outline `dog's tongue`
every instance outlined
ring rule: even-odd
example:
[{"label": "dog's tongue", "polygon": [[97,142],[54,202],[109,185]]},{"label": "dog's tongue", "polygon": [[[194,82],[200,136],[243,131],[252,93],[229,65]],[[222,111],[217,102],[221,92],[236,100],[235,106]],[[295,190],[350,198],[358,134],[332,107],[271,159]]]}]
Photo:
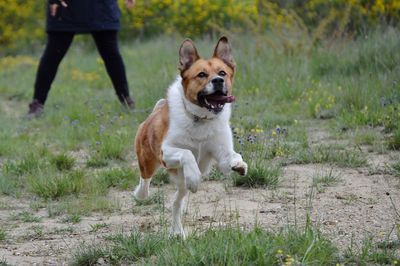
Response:
[{"label": "dog's tongue", "polygon": [[223,95],[217,95],[213,94],[215,95],[210,95],[206,97],[209,102],[218,103],[218,104],[231,103],[235,101],[235,97],[232,95],[227,96]]}]

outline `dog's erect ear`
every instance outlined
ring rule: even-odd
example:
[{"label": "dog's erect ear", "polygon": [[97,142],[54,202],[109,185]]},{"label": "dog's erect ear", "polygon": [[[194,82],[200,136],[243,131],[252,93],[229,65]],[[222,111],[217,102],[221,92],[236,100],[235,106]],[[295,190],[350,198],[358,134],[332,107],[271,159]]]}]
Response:
[{"label": "dog's erect ear", "polygon": [[179,53],[179,70],[182,71],[187,70],[194,62],[200,58],[198,54],[197,50],[193,43],[190,39],[185,39],[187,40],[184,40],[180,48]]},{"label": "dog's erect ear", "polygon": [[235,70],[236,64],[231,53],[231,48],[228,42],[228,41],[227,37],[224,36],[220,38],[215,48],[213,56],[214,57],[221,59],[223,61],[234,70]]}]

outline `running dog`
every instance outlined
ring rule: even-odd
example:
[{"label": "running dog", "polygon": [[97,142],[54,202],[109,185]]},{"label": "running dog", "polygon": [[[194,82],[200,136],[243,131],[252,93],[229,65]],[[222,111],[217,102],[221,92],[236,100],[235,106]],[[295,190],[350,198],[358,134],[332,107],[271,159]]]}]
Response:
[{"label": "running dog", "polygon": [[135,138],[135,147],[141,175],[139,184],[134,192],[134,196],[139,199],[145,199],[149,194],[149,187],[152,175],[160,165],[166,168],[177,187],[177,192],[172,208],[172,222],[171,235],[185,237],[181,219],[183,200],[188,191],[196,192],[203,176],[207,175],[213,162],[223,174],[229,174],[232,170],[244,176],[247,171],[247,165],[239,154],[234,151],[232,135],[229,123],[231,112],[231,104],[236,99],[232,94],[233,79],[236,67],[227,38],[221,36],[210,59],[204,59],[200,57],[193,42],[188,39],[182,42],[179,52],[179,66],[180,74],[168,90],[166,99],[162,99],[158,101],[149,117],[140,125]]}]

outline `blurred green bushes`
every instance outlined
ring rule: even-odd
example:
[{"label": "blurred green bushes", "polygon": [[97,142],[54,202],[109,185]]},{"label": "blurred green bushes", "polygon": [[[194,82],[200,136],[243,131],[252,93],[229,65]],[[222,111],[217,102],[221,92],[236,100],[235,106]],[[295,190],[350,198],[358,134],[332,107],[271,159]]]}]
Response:
[{"label": "blurred green bushes", "polygon": [[[119,0],[121,6],[123,27],[121,34],[122,38],[145,38],[161,34],[177,34],[193,38],[206,35],[217,35],[228,32],[248,32],[256,34],[262,34],[268,31],[278,32],[278,38],[285,38],[283,34],[296,35],[306,35],[313,45],[321,38],[326,37],[352,36],[358,33],[380,25],[397,25],[400,20],[400,0],[332,0],[328,1],[322,0],[225,0],[138,0],[134,9],[130,10],[123,8],[123,0]],[[5,51],[13,51],[35,44],[45,36],[44,28],[46,1],[16,0],[0,0],[0,50]],[[286,50],[302,44],[281,42]]]}]

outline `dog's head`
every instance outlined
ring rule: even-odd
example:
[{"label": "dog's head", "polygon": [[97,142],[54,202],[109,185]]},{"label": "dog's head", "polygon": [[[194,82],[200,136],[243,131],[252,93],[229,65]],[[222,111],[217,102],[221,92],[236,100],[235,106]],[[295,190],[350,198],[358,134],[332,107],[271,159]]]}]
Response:
[{"label": "dog's head", "polygon": [[235,69],[235,63],[231,54],[231,50],[227,37],[221,37],[216,45],[213,56],[208,60],[200,58],[196,48],[191,40],[187,39],[182,44],[179,52],[180,64],[179,68],[181,72],[182,82],[186,99],[192,103],[206,109],[211,112],[217,114],[222,111],[226,103],[230,103],[234,101],[234,96],[232,96],[232,86]]}]

